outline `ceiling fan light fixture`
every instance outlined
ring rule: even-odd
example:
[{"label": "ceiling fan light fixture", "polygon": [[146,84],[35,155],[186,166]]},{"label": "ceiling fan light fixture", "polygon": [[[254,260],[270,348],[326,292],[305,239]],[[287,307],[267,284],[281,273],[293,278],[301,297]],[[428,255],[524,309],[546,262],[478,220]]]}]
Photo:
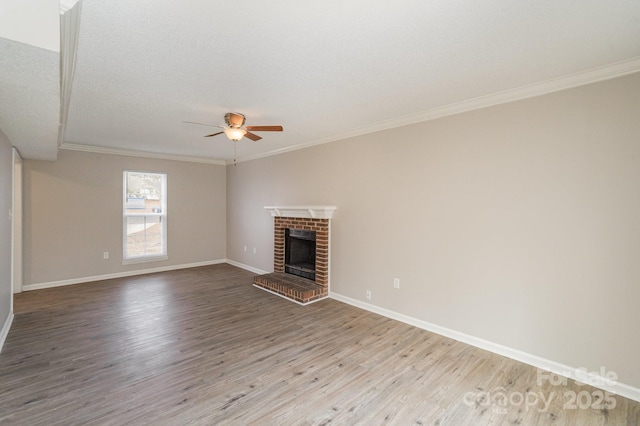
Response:
[{"label": "ceiling fan light fixture", "polygon": [[247,132],[245,129],[239,128],[226,128],[225,127],[224,132],[228,139],[235,142],[240,140],[244,137]]}]

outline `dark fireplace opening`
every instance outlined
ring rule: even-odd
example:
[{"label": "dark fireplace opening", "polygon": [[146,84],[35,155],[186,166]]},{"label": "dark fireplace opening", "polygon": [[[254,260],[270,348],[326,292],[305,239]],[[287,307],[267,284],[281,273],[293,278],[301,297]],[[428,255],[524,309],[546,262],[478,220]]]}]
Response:
[{"label": "dark fireplace opening", "polygon": [[285,229],[285,255],[284,264],[285,273],[288,273],[312,280],[315,280],[316,244],[316,232],[312,231],[293,229]]}]

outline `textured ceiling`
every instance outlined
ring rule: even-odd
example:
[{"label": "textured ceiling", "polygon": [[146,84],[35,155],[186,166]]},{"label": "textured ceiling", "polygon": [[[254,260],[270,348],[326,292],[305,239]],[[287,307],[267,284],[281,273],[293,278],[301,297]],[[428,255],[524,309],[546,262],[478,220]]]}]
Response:
[{"label": "textured ceiling", "polygon": [[58,130],[60,99],[59,76],[59,53],[4,38],[0,38],[0,129],[17,148],[24,158],[52,160],[56,159],[58,147]]},{"label": "textured ceiling", "polygon": [[238,158],[251,158],[296,146],[337,139],[380,127],[380,123],[403,124],[403,118],[475,98],[528,86],[614,63],[640,59],[640,1],[546,0],[519,3],[512,0],[371,2],[366,0],[307,2],[278,0],[274,1],[213,2],[209,0],[170,1],[84,0],[76,69],[63,147],[93,147],[228,160],[233,157],[233,144],[224,137],[202,138],[216,129],[181,123],[186,120],[221,125],[225,111],[244,112],[249,125],[284,125],[284,133],[259,133],[264,139],[256,143],[245,139],[236,144]]}]

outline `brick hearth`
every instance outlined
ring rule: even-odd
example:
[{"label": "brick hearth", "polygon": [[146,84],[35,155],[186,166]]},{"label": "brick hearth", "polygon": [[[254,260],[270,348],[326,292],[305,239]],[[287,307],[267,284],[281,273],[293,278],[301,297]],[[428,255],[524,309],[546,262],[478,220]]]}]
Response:
[{"label": "brick hearth", "polygon": [[276,293],[287,298],[294,300],[300,303],[305,304],[315,301],[328,295],[328,288],[316,284],[310,280],[290,274],[273,272],[275,273],[256,276],[254,278],[254,284],[258,286]]}]

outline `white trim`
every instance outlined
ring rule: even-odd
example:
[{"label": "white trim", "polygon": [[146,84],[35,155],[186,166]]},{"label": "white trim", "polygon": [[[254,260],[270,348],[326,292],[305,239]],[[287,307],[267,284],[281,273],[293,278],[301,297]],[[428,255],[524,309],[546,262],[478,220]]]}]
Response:
[{"label": "white trim", "polygon": [[[338,301],[423,329],[464,343],[485,350],[522,362],[546,371],[578,381],[585,378],[585,373],[583,369],[569,366],[518,350],[431,323],[339,294],[331,291],[329,297]],[[616,382],[611,385],[607,385],[608,379],[595,374],[589,374],[589,379],[595,379],[589,383],[603,383],[593,386],[612,393],[640,402],[640,389],[623,383]]]},{"label": "white trim", "polygon": [[[123,253],[122,265],[150,262],[163,261],[168,259],[168,238],[167,231],[168,227],[167,218],[168,193],[167,186],[168,174],[165,172],[157,172],[125,169],[122,174],[123,178],[122,206],[123,220],[122,237],[122,255]],[[147,212],[141,213],[132,213],[128,211],[128,184],[129,174],[156,175],[160,177],[160,184],[161,188],[160,195],[160,213]],[[162,253],[158,254],[133,256],[128,254],[129,249],[128,244],[128,235],[129,218],[142,217],[145,225],[145,236],[147,227],[147,217],[157,217],[161,226],[161,244]]]},{"label": "white trim", "polygon": [[[417,123],[424,122],[460,113],[538,96],[628,75],[640,71],[640,57],[634,58],[543,81],[446,105],[413,114],[405,115],[380,122],[352,129],[338,134],[308,142],[282,148],[260,154],[243,157],[234,161],[238,163],[272,156],[327,143]],[[233,164],[230,159],[226,164]]]},{"label": "white trim", "polygon": [[253,284],[254,287],[272,294],[287,300],[287,301],[296,303],[297,304],[303,306],[307,306],[316,302],[329,298],[329,296],[327,296],[320,298],[304,303],[300,302],[296,300],[275,292],[266,288]]},{"label": "white trim", "polygon": [[272,272],[274,271],[267,271],[256,268],[239,262],[228,259],[225,259],[226,263],[239,268],[252,272],[256,274],[261,275],[267,274]]},{"label": "white trim", "polygon": [[23,182],[22,175],[23,161],[17,149],[13,146],[12,153],[12,190],[11,213],[11,280],[12,296],[10,309],[13,310],[13,294],[20,293],[22,289],[23,273],[22,275],[23,255],[23,240],[22,236],[23,228]]},{"label": "white trim", "polygon": [[62,15],[74,7],[75,5],[79,0],[60,0],[60,14]]},{"label": "white trim", "polygon": [[226,165],[227,163],[223,160],[200,157],[176,155],[171,154],[157,153],[138,151],[115,148],[111,148],[94,146],[79,144],[65,142],[60,145],[59,149],[85,152],[138,157],[179,161],[201,163],[219,165]]},{"label": "white trim", "polygon": [[303,206],[266,206],[263,208],[268,209],[272,217],[282,217],[305,218],[332,219],[336,206],[301,205]]},{"label": "white trim", "polygon": [[2,350],[5,342],[11,327],[14,317],[13,311],[10,311],[10,312],[1,330],[0,331],[0,353]]},{"label": "white trim", "polygon": [[219,259],[217,260],[205,261],[186,264],[165,266],[132,271],[128,271],[101,275],[77,278],[65,280],[23,285],[23,291],[29,291],[55,287],[112,279],[146,274],[191,268],[226,263],[226,259]]},{"label": "white trim", "polygon": [[331,235],[331,221],[329,221],[327,226],[328,230],[328,243],[327,248],[328,252],[327,263],[327,290],[329,294],[331,291],[331,258],[332,253],[331,246],[332,242]]},{"label": "white trim", "polygon": [[158,256],[140,256],[122,260],[122,265],[138,264],[145,263],[161,261],[169,260],[167,255],[160,255]]}]

